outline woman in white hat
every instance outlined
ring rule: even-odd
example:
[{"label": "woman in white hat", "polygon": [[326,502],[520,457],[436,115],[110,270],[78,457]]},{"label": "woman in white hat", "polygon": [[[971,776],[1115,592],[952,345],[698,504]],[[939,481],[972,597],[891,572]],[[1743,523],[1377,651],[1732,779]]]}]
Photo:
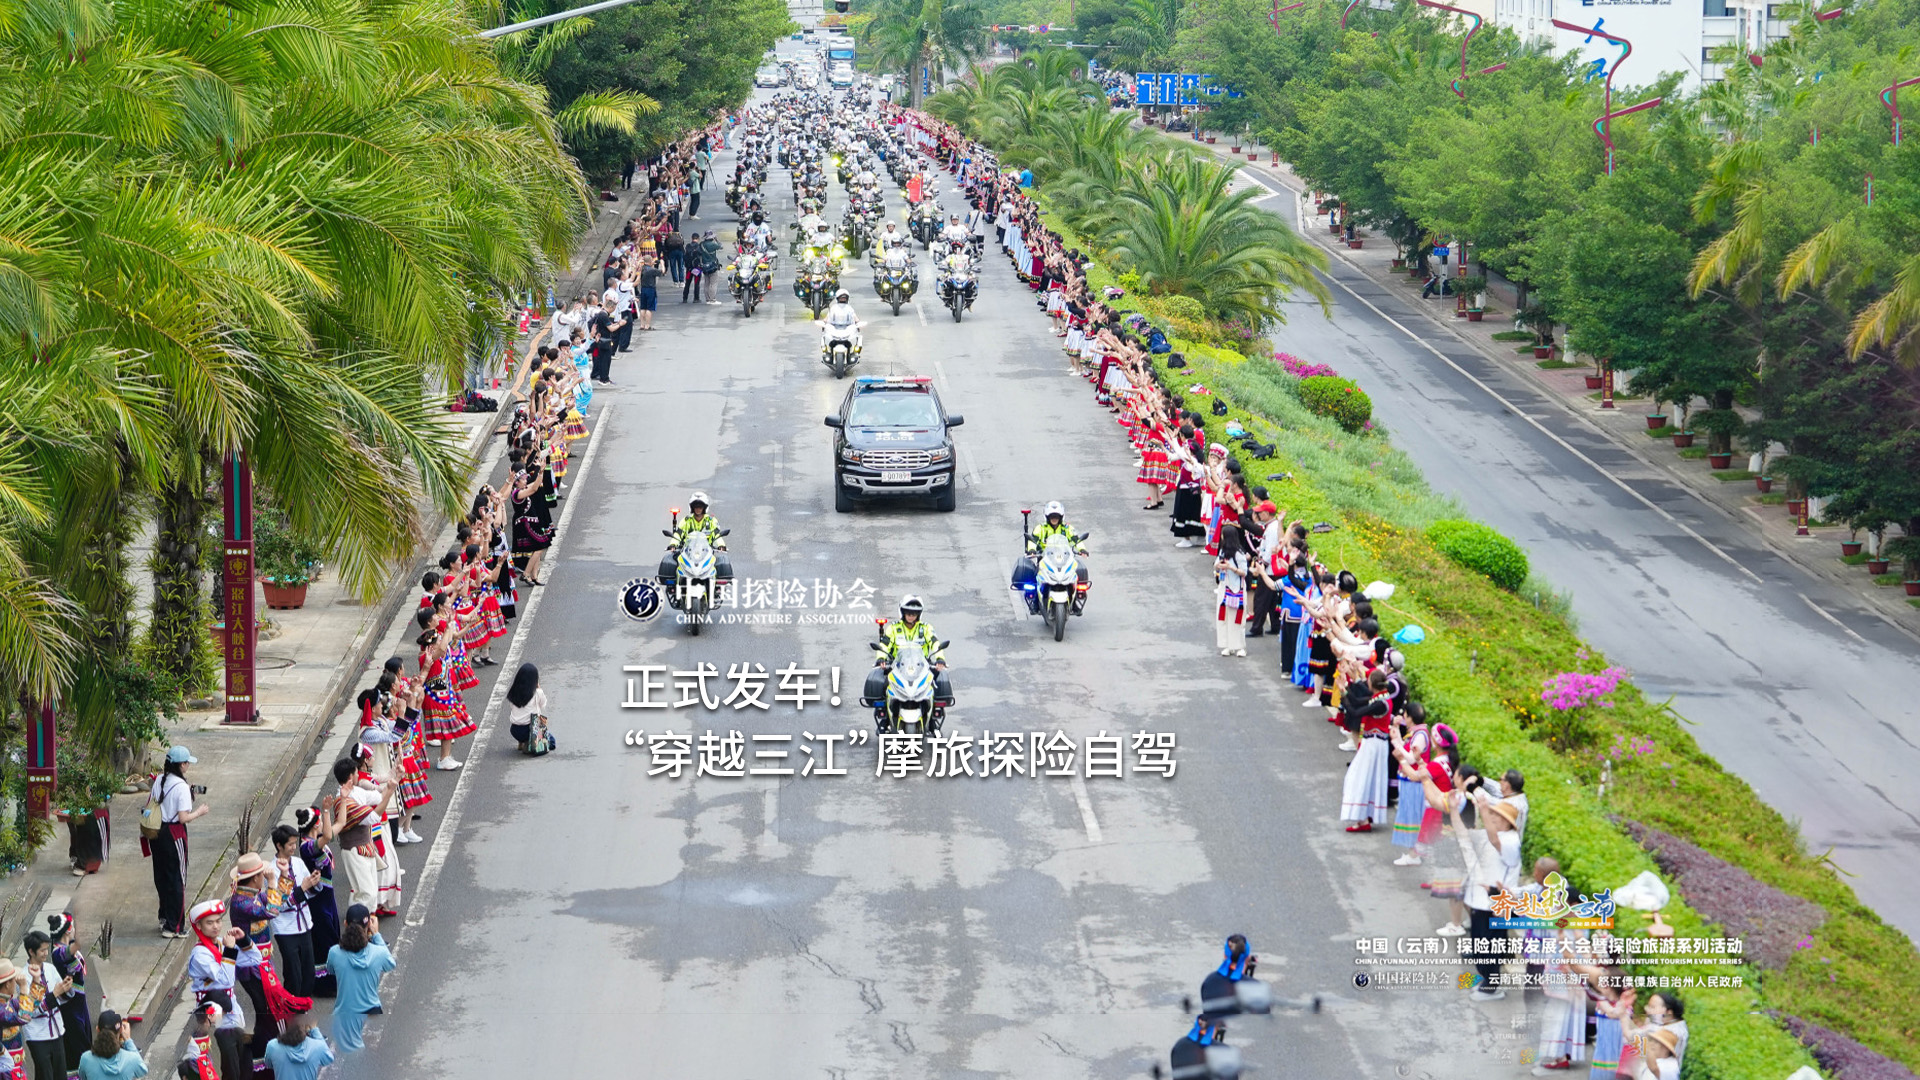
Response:
[{"label": "woman in white hat", "polygon": [[187,965],[188,983],[198,1005],[214,1004],[222,1011],[213,1035],[222,1080],[249,1080],[253,1071],[241,1044],[246,1024],[236,989],[236,965],[243,953],[252,953],[257,964],[258,952],[243,930],[236,928],[222,929],[222,921],[226,913],[226,902],[215,899],[198,904],[191,911],[191,926],[195,941]]},{"label": "woman in white hat", "polygon": [[141,843],[143,854],[151,857],[154,881],[159,902],[160,933],[163,938],[186,937],[187,925],[185,873],[188,865],[187,823],[207,813],[209,809],[206,805],[195,806],[192,787],[185,779],[185,766],[198,761],[185,746],[175,745],[168,750],[164,770],[155,777],[150,794],[160,830],[157,836],[149,837],[143,833]]}]

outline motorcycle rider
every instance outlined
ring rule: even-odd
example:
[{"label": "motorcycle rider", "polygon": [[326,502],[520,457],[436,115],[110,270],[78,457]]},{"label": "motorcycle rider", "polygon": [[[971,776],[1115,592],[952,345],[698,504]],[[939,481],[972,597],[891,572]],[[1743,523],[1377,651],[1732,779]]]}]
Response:
[{"label": "motorcycle rider", "polygon": [[875,236],[876,243],[883,251],[906,246],[910,240],[906,233],[899,231],[895,222],[888,221],[881,232]]},{"label": "motorcycle rider", "polygon": [[822,256],[837,261],[839,255],[836,251],[837,245],[832,225],[820,218],[815,218],[815,224],[808,243],[807,257]]},{"label": "motorcycle rider", "polygon": [[688,503],[688,513],[676,522],[674,548],[684,545],[689,536],[696,532],[705,533],[711,546],[717,551],[726,551],[726,543],[716,518],[707,513],[710,502],[705,492],[694,492]]},{"label": "motorcycle rider", "polygon": [[966,249],[970,243],[973,234],[964,226],[958,214],[949,214],[948,223],[940,233],[940,238],[948,243],[951,248],[956,251],[961,251]]},{"label": "motorcycle rider", "polygon": [[1076,535],[1072,527],[1065,522],[1063,505],[1058,501],[1050,501],[1044,508],[1044,523],[1032,530],[1027,542],[1027,554],[1036,558],[1043,552],[1048,540],[1055,535],[1064,536],[1077,555],[1085,556],[1086,552],[1083,546],[1076,541]]},{"label": "motorcycle rider", "polygon": [[900,619],[887,625],[881,632],[885,647],[880,666],[885,668],[898,660],[902,647],[910,645],[917,646],[937,672],[944,672],[947,663],[939,647],[939,639],[931,626],[923,621],[924,603],[918,595],[908,594],[902,598],[900,606]]},{"label": "motorcycle rider", "polygon": [[859,330],[865,325],[858,318],[850,303],[850,293],[844,287],[836,292],[833,303],[823,314],[821,323],[823,342],[837,331],[850,331],[853,353],[857,356],[861,352],[863,340]]},{"label": "motorcycle rider", "polygon": [[744,243],[757,251],[765,251],[771,248],[772,240],[772,230],[766,219],[764,212],[756,210],[752,216],[752,221],[743,232],[742,237]]},{"label": "motorcycle rider", "polygon": [[922,621],[924,603],[918,595],[908,594],[900,600],[900,620],[887,624],[881,631],[882,650],[877,653],[876,666],[868,677],[865,693],[866,698],[884,701],[886,693],[886,673],[907,646],[917,646],[934,672],[935,700],[944,703],[953,701],[946,662],[938,637],[930,625]]},{"label": "motorcycle rider", "polygon": [[913,256],[911,250],[903,243],[898,243],[884,250],[882,257],[882,263],[886,268],[894,270],[910,270],[913,266]]}]

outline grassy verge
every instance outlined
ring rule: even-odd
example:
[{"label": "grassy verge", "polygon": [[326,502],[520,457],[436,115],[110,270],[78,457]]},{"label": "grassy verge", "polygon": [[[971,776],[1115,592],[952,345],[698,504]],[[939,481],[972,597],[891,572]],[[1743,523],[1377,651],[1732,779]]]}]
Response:
[{"label": "grassy verge", "polygon": [[[1526,856],[1553,854],[1576,886],[1588,892],[1617,887],[1656,864],[1612,819],[1631,818],[1688,840],[1768,885],[1822,905],[1829,918],[1779,971],[1675,964],[1644,968],[1639,974],[1696,979],[1701,985],[1683,988],[1693,1035],[1686,1068],[1688,1080],[1776,1080],[1813,1061],[1807,1051],[1764,1012],[1785,1011],[1849,1035],[1890,1058],[1920,1066],[1920,1033],[1911,1004],[1920,998],[1920,961],[1910,940],[1859,903],[1825,855],[1806,852],[1795,827],[1699,749],[1667,703],[1648,701],[1629,683],[1612,695],[1615,707],[1582,718],[1577,731],[1556,739],[1541,714],[1542,681],[1563,670],[1599,671],[1607,664],[1557,615],[1454,566],[1425,539],[1424,529],[1438,518],[1465,516],[1451,500],[1431,492],[1414,464],[1376,432],[1355,436],[1304,409],[1278,364],[1183,339],[1188,368],[1160,370],[1170,388],[1204,384],[1230,407],[1227,416],[1207,418],[1211,427],[1233,420],[1278,450],[1274,459],[1241,461],[1252,482],[1265,484],[1292,520],[1329,521],[1341,527],[1315,539],[1324,561],[1400,587],[1390,602],[1376,606],[1389,633],[1410,622],[1427,630],[1426,642],[1408,649],[1415,695],[1462,736],[1467,758],[1485,769],[1522,768],[1534,798]],[[1679,937],[1714,936],[1714,929],[1680,899],[1662,913]],[[1158,316],[1155,299],[1129,296],[1115,306]],[[1641,914],[1622,910],[1617,932],[1633,934],[1646,926]],[[1094,288],[1115,283],[1113,274],[1096,262],[1088,271]],[[1706,985],[1708,976],[1740,974],[1742,987]],[[1651,742],[1651,752],[1621,754],[1621,742]],[[1597,788],[1603,764],[1613,776],[1603,801]]]}]

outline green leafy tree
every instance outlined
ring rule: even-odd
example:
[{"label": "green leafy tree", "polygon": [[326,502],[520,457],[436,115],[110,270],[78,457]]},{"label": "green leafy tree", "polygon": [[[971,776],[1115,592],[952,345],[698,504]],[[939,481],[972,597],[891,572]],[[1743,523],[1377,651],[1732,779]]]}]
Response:
[{"label": "green leafy tree", "polygon": [[855,31],[861,47],[878,67],[906,74],[911,104],[917,108],[923,100],[922,79],[937,87],[945,83],[948,73],[963,70],[971,61],[985,54],[987,39],[984,18],[977,0],[878,0],[864,9]]}]

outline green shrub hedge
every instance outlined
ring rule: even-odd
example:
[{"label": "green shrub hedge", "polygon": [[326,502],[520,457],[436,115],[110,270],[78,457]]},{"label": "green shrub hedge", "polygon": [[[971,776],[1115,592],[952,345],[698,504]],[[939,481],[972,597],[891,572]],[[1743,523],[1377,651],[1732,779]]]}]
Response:
[{"label": "green shrub hedge", "polygon": [[1298,379],[1296,391],[1302,402],[1315,414],[1331,418],[1349,433],[1356,433],[1364,429],[1371,417],[1371,401],[1353,380],[1335,376],[1316,375]]},{"label": "green shrub hedge", "polygon": [[1527,556],[1519,546],[1492,528],[1476,522],[1461,520],[1440,520],[1426,529],[1427,539],[1457,564],[1486,576],[1493,583],[1509,592],[1517,592],[1526,581],[1530,571]]}]

